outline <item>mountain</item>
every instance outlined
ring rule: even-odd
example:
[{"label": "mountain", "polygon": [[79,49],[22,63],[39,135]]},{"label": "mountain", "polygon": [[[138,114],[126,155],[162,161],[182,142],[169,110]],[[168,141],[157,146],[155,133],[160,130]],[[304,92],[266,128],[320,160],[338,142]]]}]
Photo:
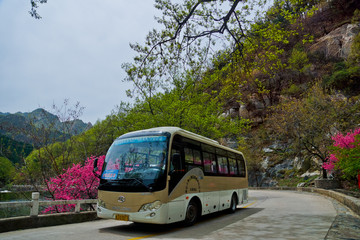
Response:
[{"label": "mountain", "polygon": [[72,136],[77,135],[87,130],[92,127],[91,123],[85,123],[81,120],[78,119],[70,121],[61,122],[57,116],[41,108],[40,108],[30,112],[18,112],[14,114],[8,113],[0,113],[0,134],[9,138],[15,141],[30,144],[36,147],[40,147],[57,141],[65,141]]}]

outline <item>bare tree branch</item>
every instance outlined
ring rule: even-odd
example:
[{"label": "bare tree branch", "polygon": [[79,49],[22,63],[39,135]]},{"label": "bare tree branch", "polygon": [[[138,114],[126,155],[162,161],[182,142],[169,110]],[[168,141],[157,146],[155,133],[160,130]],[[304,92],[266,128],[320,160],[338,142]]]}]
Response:
[{"label": "bare tree branch", "polygon": [[31,7],[32,5],[30,12],[29,10],[30,15],[36,19],[41,19],[41,17],[37,12],[38,4],[48,3],[47,2],[47,0],[30,0],[31,4]]},{"label": "bare tree branch", "polygon": [[[235,11],[239,3],[243,0],[235,0],[232,4],[230,9],[224,17],[220,18],[216,18],[211,15],[210,17],[216,22],[223,22],[221,26],[217,28],[199,33],[195,35],[184,35],[184,38],[191,39],[197,39],[201,38],[218,33],[223,35],[226,30],[230,34],[232,38],[235,42],[237,46],[242,46],[240,39],[245,35],[243,30],[242,25]],[[160,47],[160,51],[162,52],[162,45],[163,45],[169,42],[174,41],[179,37],[181,32],[184,27],[190,20],[193,16],[201,4],[219,1],[220,0],[199,0],[191,9],[182,21],[181,21],[175,17],[174,18],[178,25],[173,35],[166,39],[160,41],[153,45],[147,53],[143,59],[142,67],[148,58],[153,52],[156,48]],[[229,28],[228,23],[232,15],[234,15],[236,19],[242,34],[239,39]],[[208,14],[203,16],[209,16]]]}]

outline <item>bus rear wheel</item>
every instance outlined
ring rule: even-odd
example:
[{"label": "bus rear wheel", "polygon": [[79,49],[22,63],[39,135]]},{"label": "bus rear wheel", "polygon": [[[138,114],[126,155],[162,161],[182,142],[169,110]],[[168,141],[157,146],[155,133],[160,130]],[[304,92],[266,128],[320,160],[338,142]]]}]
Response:
[{"label": "bus rear wheel", "polygon": [[190,202],[187,208],[184,223],[185,226],[192,226],[197,220],[199,212],[199,209],[198,204],[194,201],[190,201]]}]

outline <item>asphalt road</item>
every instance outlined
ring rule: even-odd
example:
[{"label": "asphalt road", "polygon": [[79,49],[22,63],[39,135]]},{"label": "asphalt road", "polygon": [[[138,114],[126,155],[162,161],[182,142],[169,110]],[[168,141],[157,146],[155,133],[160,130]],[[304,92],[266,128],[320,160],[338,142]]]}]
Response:
[{"label": "asphalt road", "polygon": [[[179,224],[165,225],[146,225],[110,220],[101,220],[90,222],[16,231],[0,233],[0,240],[20,239],[29,240],[35,239],[68,240],[88,240],[95,239],[108,240],[112,239],[121,240],[125,239],[129,240],[142,239],[231,239],[317,239],[339,239],[342,233],[332,233],[339,211],[342,206],[332,200],[316,194],[286,191],[255,190],[257,191],[249,191],[250,201],[244,205],[240,205],[234,214],[218,213],[203,217],[198,223],[191,227],[183,227]],[[356,240],[358,235],[351,237]]]}]

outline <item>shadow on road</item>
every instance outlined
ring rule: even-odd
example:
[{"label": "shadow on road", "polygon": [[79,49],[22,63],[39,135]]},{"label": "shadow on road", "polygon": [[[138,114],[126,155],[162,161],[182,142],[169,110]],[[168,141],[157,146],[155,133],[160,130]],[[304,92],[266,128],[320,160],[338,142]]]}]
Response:
[{"label": "shadow on road", "polygon": [[146,237],[157,236],[157,238],[162,238],[162,235],[172,234],[171,235],[172,238],[194,238],[203,236],[211,233],[246,218],[263,210],[263,208],[247,208],[243,209],[237,209],[236,213],[230,214],[224,212],[220,212],[212,214],[207,215],[200,218],[198,222],[194,226],[188,227],[183,227],[181,223],[177,223],[164,225],[147,224],[131,223],[123,225],[116,225],[117,221],[114,221],[114,226],[100,229],[99,230],[100,233],[108,234],[112,234],[129,237],[127,238]]}]

